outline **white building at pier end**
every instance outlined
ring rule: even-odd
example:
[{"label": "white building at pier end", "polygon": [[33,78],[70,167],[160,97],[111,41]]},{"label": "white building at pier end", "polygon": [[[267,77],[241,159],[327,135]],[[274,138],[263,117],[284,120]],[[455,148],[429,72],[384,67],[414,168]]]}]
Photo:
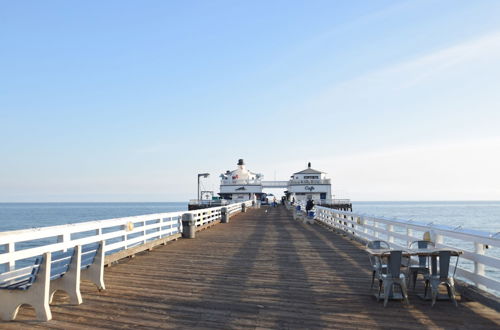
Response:
[{"label": "white building at pier end", "polygon": [[294,173],[288,183],[287,191],[288,199],[291,201],[302,201],[313,200],[318,203],[329,203],[332,199],[331,180],[326,177],[326,173],[311,168],[311,164],[309,161],[307,169]]},{"label": "white building at pier end", "polygon": [[262,181],[263,175],[249,171],[246,167],[243,159],[239,159],[237,164],[238,168],[232,171],[227,171],[220,175],[221,179],[220,191],[219,195],[224,199],[231,200],[235,202],[260,199],[262,192]]},{"label": "white building at pier end", "polygon": [[227,171],[220,175],[221,179],[220,190],[219,196],[223,199],[235,202],[250,200],[259,200],[265,196],[262,189],[269,188],[283,188],[285,196],[289,201],[304,202],[310,199],[319,204],[331,203],[332,199],[331,180],[326,177],[326,173],[311,168],[311,163],[309,163],[307,168],[292,175],[289,181],[263,181],[263,175],[249,171],[246,167],[243,159],[239,159],[237,164],[238,168],[232,171]]}]

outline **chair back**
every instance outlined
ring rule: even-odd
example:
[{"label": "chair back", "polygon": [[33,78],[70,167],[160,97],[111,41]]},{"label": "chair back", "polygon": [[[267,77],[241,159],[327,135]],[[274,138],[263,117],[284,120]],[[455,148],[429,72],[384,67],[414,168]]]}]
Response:
[{"label": "chair back", "polygon": [[388,274],[393,278],[398,278],[400,277],[401,269],[400,271],[402,259],[402,251],[390,251],[390,255],[388,263]]},{"label": "chair back", "polygon": [[[435,246],[435,244],[433,242],[424,240],[418,240],[420,241],[415,241],[411,242],[409,247],[412,248],[416,247],[415,246],[419,249],[429,249],[430,247],[434,248]],[[426,267],[427,263],[427,257],[423,256],[420,256],[418,257],[419,261],[419,266],[422,267]]]},{"label": "chair back", "polygon": [[451,252],[449,251],[439,251],[439,275],[440,279],[444,279],[448,278],[449,273],[449,269],[451,256]]},{"label": "chair back", "polygon": [[[366,247],[370,249],[389,249],[390,247],[389,243],[385,241],[381,240],[375,240],[367,243]],[[374,256],[369,255],[370,262],[372,266],[378,269],[383,266],[382,265],[382,260],[380,257]]]},{"label": "chair back", "polygon": [[389,243],[385,241],[381,240],[375,240],[367,243],[367,248],[374,249],[389,249],[390,247]]}]

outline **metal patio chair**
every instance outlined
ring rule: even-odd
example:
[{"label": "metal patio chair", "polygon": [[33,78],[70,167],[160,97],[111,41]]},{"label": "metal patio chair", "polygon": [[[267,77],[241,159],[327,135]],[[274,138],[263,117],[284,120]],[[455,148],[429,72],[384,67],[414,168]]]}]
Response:
[{"label": "metal patio chair", "polygon": [[[417,280],[418,274],[427,275],[429,274],[428,257],[426,256],[418,256],[418,264],[409,264],[408,271],[408,278],[409,284],[413,282],[413,289],[415,289]],[[429,249],[430,247],[434,248],[435,244],[433,242],[422,240],[418,240],[420,241],[415,241],[410,243],[409,248],[412,249],[418,248],[419,249]]]},{"label": "metal patio chair", "polygon": [[379,291],[377,301],[380,299],[381,290],[383,285],[384,291],[384,307],[386,307],[389,297],[393,291],[394,285],[398,285],[401,289],[402,296],[406,304],[409,304],[406,281],[406,277],[401,271],[402,251],[390,251],[387,267],[387,274],[380,274],[380,278]]},{"label": "metal patio chair", "polygon": [[[370,262],[372,267],[372,277],[371,288],[373,288],[375,278],[379,278],[381,273],[386,273],[387,266],[380,257],[371,255],[369,255]],[[389,243],[385,241],[381,240],[375,240],[367,243],[366,247],[370,249],[389,249],[390,247]]]},{"label": "metal patio chair", "polygon": [[430,284],[431,289],[432,301],[432,306],[434,306],[436,302],[438,294],[439,285],[442,284],[446,285],[449,298],[453,302],[455,306],[458,306],[455,296],[456,296],[456,292],[454,284],[454,279],[455,273],[458,263],[458,256],[455,265],[455,270],[450,277],[449,272],[451,257],[451,251],[439,251],[438,257],[439,259],[439,268],[435,274],[432,272],[425,276],[425,286],[424,297],[427,297],[427,291]]}]

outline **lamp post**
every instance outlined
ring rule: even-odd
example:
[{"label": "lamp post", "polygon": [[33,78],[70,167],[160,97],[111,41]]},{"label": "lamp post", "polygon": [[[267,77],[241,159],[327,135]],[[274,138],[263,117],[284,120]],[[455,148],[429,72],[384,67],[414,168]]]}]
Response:
[{"label": "lamp post", "polygon": [[200,177],[207,178],[209,175],[209,173],[200,173],[202,174],[198,174],[198,191],[197,189],[198,197],[198,201],[200,204],[201,200],[200,185]]}]

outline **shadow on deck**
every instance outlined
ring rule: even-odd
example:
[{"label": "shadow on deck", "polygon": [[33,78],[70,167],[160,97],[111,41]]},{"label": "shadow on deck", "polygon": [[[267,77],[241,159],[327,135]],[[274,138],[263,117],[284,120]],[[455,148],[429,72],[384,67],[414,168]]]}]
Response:
[{"label": "shadow on deck", "polygon": [[391,301],[386,308],[376,301],[370,290],[371,276],[367,255],[359,244],[317,225],[305,225],[294,220],[284,207],[257,209],[235,216],[229,224],[221,224],[198,233],[196,239],[182,239],[106,269],[105,276],[107,290],[100,293],[87,283],[82,286],[84,302],[81,306],[68,306],[64,295],[57,295],[56,304],[52,305],[53,321],[43,323],[22,321],[35,315],[29,308],[24,308],[17,322],[0,322],[2,328],[48,327],[65,329],[96,328],[291,328],[390,328],[419,329],[423,328],[498,329],[500,325],[500,314],[474,301],[460,301],[458,309],[448,302],[438,302],[435,307],[411,294],[409,307],[398,301]]}]

